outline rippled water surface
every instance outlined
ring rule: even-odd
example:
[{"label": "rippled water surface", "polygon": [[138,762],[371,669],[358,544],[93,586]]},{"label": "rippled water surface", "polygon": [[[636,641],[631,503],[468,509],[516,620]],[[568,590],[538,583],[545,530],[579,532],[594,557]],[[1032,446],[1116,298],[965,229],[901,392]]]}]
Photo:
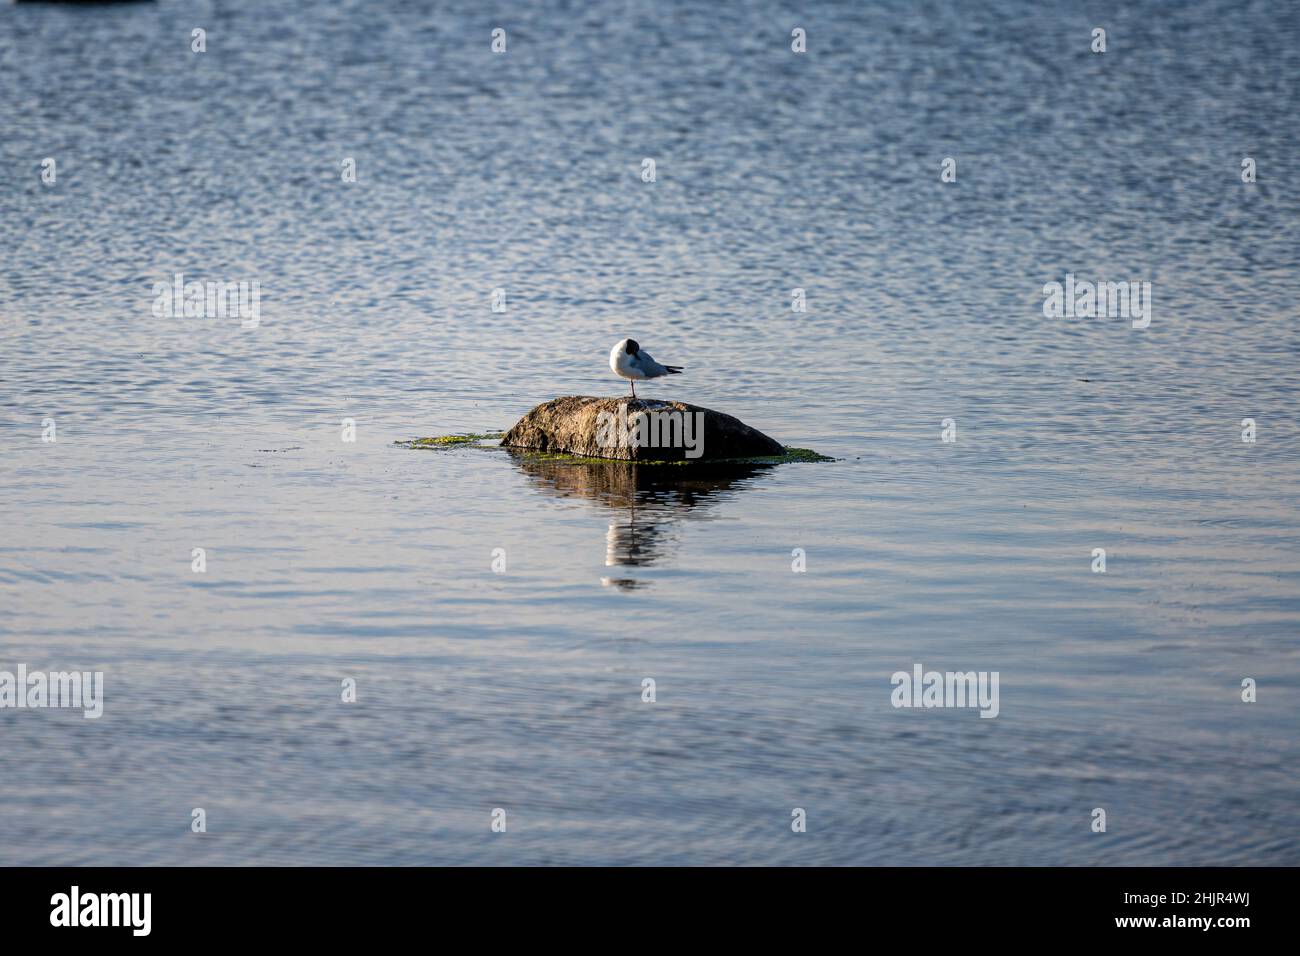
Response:
[{"label": "rippled water surface", "polygon": [[[0,7],[0,667],[104,671],[105,713],[0,709],[0,863],[1300,864],[1296,726],[1300,726],[1300,415],[1298,353],[1300,14],[1268,3],[582,4],[232,3]],[[530,459],[495,449],[408,451],[398,439],[507,427],[533,404],[561,394],[619,394],[605,354],[625,334],[688,373],[642,393],[711,406],[838,461],[669,477]],[[892,708],[890,674],[913,667],[1000,672],[1000,714]],[[179,272],[197,280],[259,280],[262,321],[154,317],[152,285]],[[1066,277],[1152,282],[1153,320],[1044,318],[1042,285]],[[1108,28],[1107,53],[1090,53],[1092,27]],[[790,52],[792,27],[807,29],[809,53]],[[206,809],[208,833],[190,833],[192,808]],[[807,810],[808,832],[791,833],[791,808]],[[957,158],[957,182],[939,182],[943,158]],[[1094,807],[1107,809],[1107,833],[1089,831]],[[207,29],[207,53],[190,52],[193,28]],[[807,313],[791,313],[791,289],[806,289]],[[496,26],[508,30],[504,56],[488,47]],[[1258,681],[1258,702],[1240,701],[1244,677]],[[357,681],[357,703],[340,702],[342,679]],[[1257,161],[1258,183],[1240,181],[1245,156]]]}]

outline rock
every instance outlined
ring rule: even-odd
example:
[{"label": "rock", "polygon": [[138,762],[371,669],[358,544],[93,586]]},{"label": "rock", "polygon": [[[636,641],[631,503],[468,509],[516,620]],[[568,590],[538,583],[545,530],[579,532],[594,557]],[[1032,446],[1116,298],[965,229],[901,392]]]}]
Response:
[{"label": "rock", "polygon": [[541,404],[522,417],[502,438],[501,446],[588,457],[620,460],[685,462],[777,456],[785,454],[783,445],[730,415],[686,403],[647,399],[566,396]]}]

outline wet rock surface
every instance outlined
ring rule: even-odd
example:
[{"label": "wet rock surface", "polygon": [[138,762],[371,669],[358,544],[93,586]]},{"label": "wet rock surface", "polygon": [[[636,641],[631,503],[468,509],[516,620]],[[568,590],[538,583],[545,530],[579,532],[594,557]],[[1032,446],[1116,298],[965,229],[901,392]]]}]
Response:
[{"label": "wet rock surface", "polygon": [[502,446],[586,457],[620,460],[686,462],[781,456],[787,451],[779,442],[730,415],[688,403],[649,399],[565,396],[538,405],[519,420],[501,439]]}]

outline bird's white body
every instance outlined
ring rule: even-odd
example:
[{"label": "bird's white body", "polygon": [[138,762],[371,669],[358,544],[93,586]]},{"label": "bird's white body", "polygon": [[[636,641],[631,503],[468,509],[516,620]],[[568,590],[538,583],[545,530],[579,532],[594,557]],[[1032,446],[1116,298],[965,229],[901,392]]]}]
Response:
[{"label": "bird's white body", "polygon": [[647,377],[644,370],[640,368],[636,358],[621,350],[619,346],[615,346],[610,355],[610,368],[621,377],[633,380],[643,380]]},{"label": "bird's white body", "polygon": [[[633,382],[640,380],[652,379],[682,372],[678,366],[666,366],[657,362],[632,339],[624,339],[614,346],[610,352],[609,363],[612,370],[618,375]],[[636,391],[633,384],[633,397]]]},{"label": "bird's white body", "polygon": [[629,340],[625,339],[612,348],[610,355],[610,367],[618,376],[632,380],[642,380],[660,377],[671,374],[669,368],[658,363],[646,352],[639,350],[634,354],[628,352],[627,347]]}]

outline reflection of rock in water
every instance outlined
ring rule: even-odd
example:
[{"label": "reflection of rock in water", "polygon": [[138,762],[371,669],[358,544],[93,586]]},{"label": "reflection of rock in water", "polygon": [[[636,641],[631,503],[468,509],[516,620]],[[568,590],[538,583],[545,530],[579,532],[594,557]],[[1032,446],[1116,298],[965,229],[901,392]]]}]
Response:
[{"label": "reflection of rock in water", "polygon": [[[639,465],[620,461],[598,461],[540,457],[535,454],[512,449],[508,452],[540,491],[560,497],[579,497],[598,502],[617,512],[606,533],[606,567],[652,566],[660,562],[676,539],[676,525],[683,520],[708,514],[712,503],[743,488],[751,478],[771,465],[745,464],[711,465],[703,462],[684,465],[656,466]],[[645,585],[633,578],[604,577],[601,583],[627,589]]]}]

